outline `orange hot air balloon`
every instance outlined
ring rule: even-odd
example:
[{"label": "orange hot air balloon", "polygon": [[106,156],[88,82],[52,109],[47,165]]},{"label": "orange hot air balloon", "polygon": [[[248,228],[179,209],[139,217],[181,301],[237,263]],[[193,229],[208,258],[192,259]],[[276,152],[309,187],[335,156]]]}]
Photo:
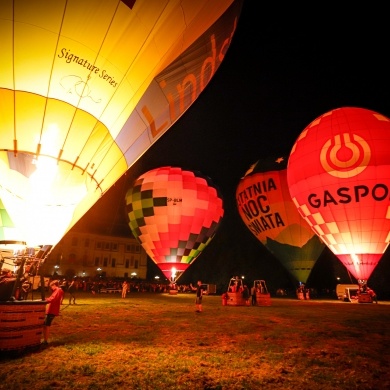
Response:
[{"label": "orange hot air balloon", "polygon": [[242,4],[242,0],[221,0],[217,2],[206,0],[165,0],[161,1],[137,0],[1,0],[0,5],[0,197],[15,226],[21,231],[21,240],[27,241],[28,245],[55,244],[92,206],[183,114],[197,98],[212,78],[223,60],[235,31]]},{"label": "orange hot air balloon", "polygon": [[325,247],[298,212],[290,196],[287,183],[287,157],[276,157],[257,161],[240,180],[236,192],[236,198],[239,215],[248,229],[270,252],[274,254],[297,282],[306,283],[309,276],[319,256]]},{"label": "orange hot air balloon", "polygon": [[140,243],[151,258],[169,280],[176,281],[195,259],[199,256],[215,235],[224,214],[223,201],[218,189],[213,185],[211,179],[199,173],[169,166],[154,169],[140,176],[126,194],[126,207],[130,228],[134,236]]},{"label": "orange hot air balloon", "polygon": [[366,283],[388,246],[390,238],[390,120],[381,114],[367,109],[351,107],[343,107],[323,114],[306,127],[293,146],[288,162],[287,177],[291,196],[300,213],[316,233],[345,266],[350,273],[362,284]]}]

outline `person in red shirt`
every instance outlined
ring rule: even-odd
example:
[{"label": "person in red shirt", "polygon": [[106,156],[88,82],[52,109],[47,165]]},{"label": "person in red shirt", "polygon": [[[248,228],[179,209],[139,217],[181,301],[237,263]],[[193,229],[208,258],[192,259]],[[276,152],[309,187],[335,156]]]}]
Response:
[{"label": "person in red shirt", "polygon": [[59,285],[59,281],[55,280],[50,283],[50,287],[53,293],[46,299],[47,304],[46,309],[46,313],[43,326],[43,338],[42,345],[48,345],[49,329],[55,317],[59,315],[61,306],[64,296],[64,292]]},{"label": "person in red shirt", "polygon": [[368,287],[367,288],[367,292],[371,297],[372,301],[376,303],[376,304],[378,303],[377,296],[375,292],[375,291]]}]

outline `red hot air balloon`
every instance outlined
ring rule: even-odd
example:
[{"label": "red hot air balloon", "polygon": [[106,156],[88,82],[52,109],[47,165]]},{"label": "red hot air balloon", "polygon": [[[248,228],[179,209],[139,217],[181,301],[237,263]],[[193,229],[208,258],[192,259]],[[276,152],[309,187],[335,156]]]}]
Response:
[{"label": "red hot air balloon", "polygon": [[287,177],[291,196],[300,213],[316,233],[345,266],[360,284],[365,284],[383,255],[389,243],[390,235],[390,120],[379,113],[361,108],[346,107],[329,111],[316,119],[301,133],[291,151],[288,164]]},{"label": "red hot air balloon", "polygon": [[175,282],[210,242],[215,234],[224,214],[223,201],[218,189],[214,186],[209,178],[204,176],[199,173],[168,166],[154,169],[140,176],[126,194],[126,207],[130,228],[134,236],[141,244],[149,256],[153,260],[168,279]]},{"label": "red hot air balloon", "polygon": [[291,275],[298,282],[306,283],[312,269],[325,246],[319,239],[300,215],[291,199],[287,183],[287,158],[281,157],[257,161],[239,182],[236,192],[237,207],[241,218],[249,230],[269,251],[275,255]]}]

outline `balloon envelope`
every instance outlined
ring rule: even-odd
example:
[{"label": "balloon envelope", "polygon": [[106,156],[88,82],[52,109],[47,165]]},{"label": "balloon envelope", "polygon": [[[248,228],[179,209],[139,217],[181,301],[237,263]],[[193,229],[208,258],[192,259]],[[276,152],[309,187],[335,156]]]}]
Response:
[{"label": "balloon envelope", "polygon": [[304,129],[292,149],[288,165],[288,182],[291,195],[300,213],[316,233],[358,281],[366,282],[380,260],[388,245],[390,237],[390,220],[389,216],[390,196],[390,120],[379,113],[367,109],[351,107],[344,107],[327,112],[316,119]]},{"label": "balloon envelope", "polygon": [[7,241],[13,241],[17,240],[20,235],[3,204],[3,203],[0,198],[0,242]]},{"label": "balloon envelope", "polygon": [[168,279],[176,280],[201,253],[213,238],[220,224],[224,213],[222,196],[209,178],[198,173],[175,167],[161,167],[150,171],[140,176],[126,194],[126,207],[130,228],[134,236],[141,244],[149,256],[153,260]]},{"label": "balloon envelope", "polygon": [[217,2],[185,0],[148,1],[110,0],[2,0],[0,4],[0,178],[0,196],[7,211],[29,245],[44,244],[56,244],[61,238],[84,214],[194,102],[214,75],[224,57],[234,34],[242,2],[238,0],[221,0]]},{"label": "balloon envelope", "polygon": [[296,281],[306,283],[312,269],[325,246],[318,238],[307,223],[300,215],[291,199],[288,189],[287,180],[287,158],[283,157],[261,160],[253,165],[239,182],[236,192],[237,207],[241,218],[248,229],[269,251],[275,255]]}]

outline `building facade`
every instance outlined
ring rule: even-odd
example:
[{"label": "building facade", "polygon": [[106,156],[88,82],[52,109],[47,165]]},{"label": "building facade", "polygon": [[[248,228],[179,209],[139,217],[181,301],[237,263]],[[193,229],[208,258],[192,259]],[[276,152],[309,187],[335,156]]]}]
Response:
[{"label": "building facade", "polygon": [[52,250],[45,262],[45,272],[52,275],[56,274],[68,277],[77,277],[94,278],[98,277],[117,278],[129,278],[146,279],[147,273],[147,257],[146,253],[140,244],[133,238],[110,236],[88,233],[72,232],[68,232],[63,238]]}]

